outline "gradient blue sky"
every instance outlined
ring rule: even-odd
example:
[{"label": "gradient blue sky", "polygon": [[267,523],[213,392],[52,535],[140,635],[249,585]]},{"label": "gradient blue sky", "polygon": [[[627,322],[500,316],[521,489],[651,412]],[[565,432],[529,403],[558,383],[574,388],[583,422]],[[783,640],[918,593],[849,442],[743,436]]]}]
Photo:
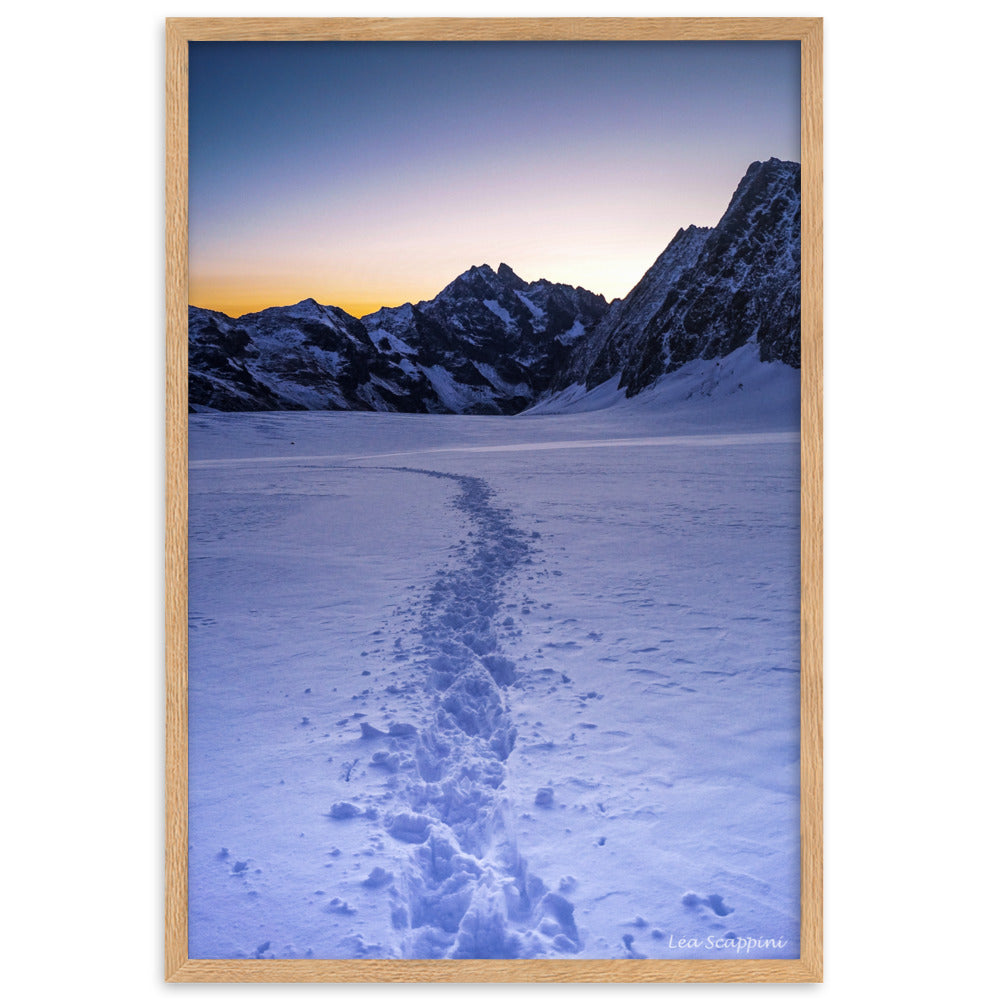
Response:
[{"label": "gradient blue sky", "polygon": [[628,292],[682,225],[715,225],[748,165],[756,159],[799,159],[799,47],[797,42],[192,42],[190,53],[190,302],[234,315],[311,296],[360,316],[382,306],[430,298],[471,264],[506,262],[527,281],[542,277],[586,287],[611,299]]}]

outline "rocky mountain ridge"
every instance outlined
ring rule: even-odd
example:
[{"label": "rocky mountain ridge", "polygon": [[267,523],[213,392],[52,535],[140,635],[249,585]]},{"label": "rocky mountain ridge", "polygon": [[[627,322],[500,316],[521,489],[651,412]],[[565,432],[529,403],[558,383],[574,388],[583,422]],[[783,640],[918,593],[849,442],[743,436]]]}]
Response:
[{"label": "rocky mountain ridge", "polygon": [[800,351],[800,165],[773,159],[751,164],[717,226],[682,228],[630,293],[611,303],[583,288],[541,280],[526,283],[506,264],[472,266],[430,300],[379,310],[358,320],[337,307],[321,305],[312,299],[235,318],[192,306],[189,311],[189,380],[191,410],[349,409],[423,413],[514,414],[573,384],[592,388],[613,378],[631,397],[692,360],[723,357],[753,341],[763,362],[779,362],[798,368]]},{"label": "rocky mountain ridge", "polygon": [[189,355],[190,403],[193,410],[355,409],[424,413],[518,413],[551,387],[553,376],[566,363],[573,341],[587,334],[608,309],[604,298],[582,289],[546,281],[525,282],[505,263],[496,271],[484,264],[468,269],[432,300],[384,309],[358,320],[335,306],[323,306],[312,299],[235,318],[192,306],[189,310]]}]

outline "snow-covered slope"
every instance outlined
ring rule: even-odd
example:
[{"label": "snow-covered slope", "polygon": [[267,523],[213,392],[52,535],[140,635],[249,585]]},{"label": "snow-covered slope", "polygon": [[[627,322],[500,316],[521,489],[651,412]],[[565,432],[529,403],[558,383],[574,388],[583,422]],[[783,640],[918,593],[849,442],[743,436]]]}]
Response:
[{"label": "snow-covered slope", "polygon": [[584,413],[612,409],[606,420],[626,428],[629,421],[644,422],[654,419],[665,429],[693,432],[707,428],[734,430],[763,423],[769,427],[795,430],[799,429],[800,371],[781,362],[760,362],[757,343],[750,342],[722,358],[692,360],[633,397],[629,397],[615,376],[589,390],[585,384],[576,384],[556,393],[524,412],[524,416]]},{"label": "snow-covered slope", "polygon": [[797,406],[747,413],[740,391],[705,398],[696,433],[683,425],[696,401],[671,400],[660,388],[596,412],[508,417],[343,413],[193,415],[190,422],[190,956],[197,958],[795,958],[799,928],[798,765],[798,435],[793,429]]},{"label": "snow-covered slope", "polygon": [[648,325],[623,369],[622,382],[630,396],[653,384],[665,372],[670,373],[693,359],[722,357],[754,339],[762,362],[779,361],[798,368],[800,351],[800,165],[773,159],[750,165],[719,225],[709,234],[695,264],[681,275]]},{"label": "snow-covered slope", "polygon": [[693,227],[680,231],[635,288],[624,299],[615,301],[592,335],[578,344],[568,364],[553,382],[556,394],[572,386],[593,388],[613,378],[631,397],[653,385],[662,377],[697,359],[723,358],[749,342],[755,344],[755,356],[764,362],[777,361],[797,369],[800,353],[800,165],[773,159],[751,164],[718,225],[712,229]]},{"label": "snow-covered slope", "polygon": [[677,285],[684,273],[694,266],[711,232],[710,228],[692,226],[679,231],[632,291],[624,298],[615,300],[592,334],[579,343],[569,361],[556,380],[557,388],[563,388],[575,383],[584,383],[591,388],[622,372],[636,353],[640,341],[654,317],[658,313],[671,290]]}]

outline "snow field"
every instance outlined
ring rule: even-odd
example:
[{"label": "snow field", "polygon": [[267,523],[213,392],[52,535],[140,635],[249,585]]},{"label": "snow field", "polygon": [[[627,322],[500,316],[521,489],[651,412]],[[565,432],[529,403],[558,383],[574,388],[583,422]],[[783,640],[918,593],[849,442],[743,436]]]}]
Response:
[{"label": "snow field", "polygon": [[[284,935],[282,949],[271,952],[300,958],[326,936],[312,912],[345,895],[340,886],[360,883],[362,860],[376,853],[368,835],[352,824],[334,825],[320,815],[352,789],[345,770],[360,753],[360,721],[388,724],[383,712],[374,713],[370,663],[381,648],[393,645],[386,627],[418,586],[430,587],[434,572],[420,560],[446,556],[453,526],[445,522],[413,524],[422,510],[447,507],[451,493],[435,480],[417,476],[401,491],[396,476],[382,475],[382,503],[373,504],[366,476],[345,470],[332,490],[328,468],[291,470],[276,463],[265,467],[265,475],[245,466],[191,471],[190,650],[190,937],[193,956],[251,955],[269,938]],[[421,543],[417,558],[408,558],[417,526]]]},{"label": "snow field", "polygon": [[[797,476],[775,476],[775,469],[795,468],[795,444],[781,443],[678,450],[666,462],[661,450],[625,447],[600,456],[603,475],[585,475],[596,453],[568,450],[549,458],[547,500],[531,507],[532,523],[550,552],[528,581],[534,601],[523,620],[521,641],[513,649],[526,694],[515,717],[522,735],[510,762],[510,785],[522,790],[519,805],[527,807],[534,787],[552,787],[555,810],[520,809],[517,829],[520,848],[547,882],[572,878],[580,925],[589,928],[589,953],[614,958],[637,952],[654,957],[720,957],[704,947],[708,934],[785,939],[782,957],[798,951],[798,711]],[[721,893],[730,915],[680,901],[692,891],[702,898]],[[501,477],[512,495],[522,493],[517,470]],[[686,950],[675,946],[680,938],[702,942]],[[625,933],[633,934],[633,946],[621,951]],[[734,477],[745,487],[734,496]]]},{"label": "snow field", "polygon": [[741,433],[672,434],[668,408],[629,419],[621,404],[597,413],[527,418],[440,417],[342,413],[196,416],[191,420],[191,957],[745,957],[755,940],[768,958],[798,954],[798,438],[759,419]]}]

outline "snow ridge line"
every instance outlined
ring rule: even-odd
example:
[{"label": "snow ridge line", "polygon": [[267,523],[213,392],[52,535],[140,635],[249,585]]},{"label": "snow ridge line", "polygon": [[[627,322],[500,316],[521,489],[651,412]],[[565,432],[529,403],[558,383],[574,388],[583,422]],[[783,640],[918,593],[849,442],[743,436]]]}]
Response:
[{"label": "snow ridge line", "polygon": [[397,775],[395,799],[403,808],[383,821],[391,837],[414,845],[405,873],[389,888],[391,924],[403,934],[399,949],[404,957],[454,959],[540,957],[577,952],[580,944],[571,903],[528,872],[506,819],[505,765],[517,737],[505,690],[516,681],[515,663],[502,654],[497,628],[514,626],[512,617],[499,623],[505,579],[533,550],[525,533],[514,526],[512,512],[495,504],[493,489],[477,477],[404,467],[381,467],[385,469],[453,480],[460,490],[452,505],[469,518],[472,527],[461,564],[441,572],[419,614],[427,690],[433,697],[433,715],[422,727],[397,727],[397,734],[368,730],[366,736],[389,737],[394,749],[375,751],[369,763]]}]

